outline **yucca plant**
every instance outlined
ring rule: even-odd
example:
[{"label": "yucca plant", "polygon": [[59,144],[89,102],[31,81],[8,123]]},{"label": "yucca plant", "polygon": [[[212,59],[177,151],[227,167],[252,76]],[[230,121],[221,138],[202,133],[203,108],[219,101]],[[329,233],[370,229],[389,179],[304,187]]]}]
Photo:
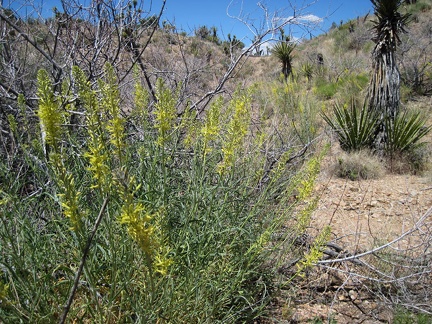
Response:
[{"label": "yucca plant", "polygon": [[410,150],[415,149],[424,144],[421,140],[426,135],[427,135],[432,128],[432,126],[425,126],[426,120],[420,112],[408,112],[406,111],[399,115],[398,115],[393,122],[390,118],[385,119],[387,134],[385,145],[386,152],[390,154],[406,152]]},{"label": "yucca plant", "polygon": [[405,31],[405,27],[408,22],[409,14],[402,14],[398,11],[403,1],[399,0],[371,0],[377,20],[374,23],[373,27],[374,35],[373,40],[376,44],[372,53],[373,59],[373,73],[369,88],[369,109],[380,112],[381,124],[377,131],[374,147],[380,150],[386,137],[386,131],[384,118],[395,119],[399,111],[400,93],[400,74],[397,66],[395,54],[396,48],[400,41],[399,35]]},{"label": "yucca plant", "polygon": [[342,149],[346,151],[357,151],[366,147],[370,147],[373,141],[373,136],[376,129],[378,120],[377,113],[368,109],[364,105],[360,110],[353,101],[350,107],[345,106],[341,107],[339,104],[335,104],[333,108],[333,118],[323,112],[322,115],[324,119],[335,132],[336,133]]},{"label": "yucca plant", "polygon": [[312,79],[314,71],[313,65],[311,63],[307,62],[303,64],[301,68],[303,74],[307,79],[309,82]]},{"label": "yucca plant", "polygon": [[288,36],[286,39],[281,41],[274,46],[271,52],[281,62],[282,66],[282,72],[284,76],[285,80],[287,80],[289,76],[292,72],[292,53],[296,46],[294,43],[290,42],[290,38]]}]

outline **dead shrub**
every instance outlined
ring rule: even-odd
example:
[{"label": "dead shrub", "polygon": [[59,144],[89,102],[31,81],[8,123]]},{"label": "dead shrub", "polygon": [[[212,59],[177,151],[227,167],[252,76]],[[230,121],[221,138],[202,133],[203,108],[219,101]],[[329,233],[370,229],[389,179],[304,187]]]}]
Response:
[{"label": "dead shrub", "polygon": [[364,150],[348,153],[342,153],[339,157],[337,162],[334,166],[334,172],[338,177],[345,178],[352,180],[371,179],[375,179],[379,178],[385,174],[385,168],[379,158],[373,155],[369,151]]}]

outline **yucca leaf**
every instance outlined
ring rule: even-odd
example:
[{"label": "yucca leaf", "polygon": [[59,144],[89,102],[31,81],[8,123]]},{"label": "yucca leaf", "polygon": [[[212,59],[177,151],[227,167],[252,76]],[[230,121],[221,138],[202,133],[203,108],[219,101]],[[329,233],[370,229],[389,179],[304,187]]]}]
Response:
[{"label": "yucca leaf", "polygon": [[427,135],[432,128],[432,126],[425,127],[426,119],[420,112],[408,113],[410,112],[405,112],[396,117],[393,121],[389,118],[385,118],[385,124],[387,136],[386,145],[386,151],[390,153],[397,152],[403,152],[417,147],[423,144],[420,140],[426,135]]},{"label": "yucca leaf", "polygon": [[369,110],[365,106],[360,109],[356,107],[353,102],[350,107],[342,107],[337,104],[333,107],[333,118],[330,117],[323,112],[322,117],[335,132],[342,148],[347,151],[356,151],[369,146],[372,142],[374,133],[376,129],[378,119],[376,113]]}]

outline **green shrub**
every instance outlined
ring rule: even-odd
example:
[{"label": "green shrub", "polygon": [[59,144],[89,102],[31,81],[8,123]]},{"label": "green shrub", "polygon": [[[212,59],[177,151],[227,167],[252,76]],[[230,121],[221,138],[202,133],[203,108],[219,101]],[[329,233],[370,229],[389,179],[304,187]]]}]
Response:
[{"label": "green shrub", "polygon": [[416,3],[412,4],[411,5],[407,7],[407,12],[411,13],[409,14],[414,14],[420,12],[424,12],[430,10],[431,10],[432,6],[430,2],[431,1],[425,1],[419,0],[421,1],[416,1]]},{"label": "green shrub", "polygon": [[[130,116],[122,113],[119,87],[112,67],[107,66],[105,76],[94,87],[81,70],[74,68],[73,92],[79,96],[80,107],[63,107],[62,103],[73,105],[67,85],[62,93],[54,93],[47,73],[39,72],[39,118],[46,141],[33,146],[25,145],[0,162],[0,177],[2,184],[0,195],[0,247],[0,297],[1,301],[0,318],[6,322],[58,322],[70,295],[73,301],[66,316],[82,322],[140,322],[144,323],[251,322],[264,313],[275,285],[276,268],[267,266],[274,250],[269,243],[271,235],[290,219],[294,203],[288,201],[296,187],[305,196],[310,195],[319,167],[319,160],[312,160],[300,174],[294,167],[287,171],[287,165],[294,152],[288,150],[268,167],[268,156],[263,154],[268,143],[264,129],[257,142],[251,135],[250,114],[252,90],[238,91],[228,103],[221,98],[214,100],[202,121],[186,111],[180,119],[176,110],[178,99],[176,91],[171,90],[160,80],[155,87],[156,103],[149,107],[149,95],[139,82],[135,88],[135,106]],[[82,126],[69,133],[65,128],[66,111],[74,111],[79,108],[85,111]],[[8,120],[18,135],[25,134],[24,124],[15,122],[12,117]],[[30,142],[39,142],[40,134],[30,132]],[[274,199],[276,191],[281,203],[275,208]],[[285,240],[293,230],[284,229]],[[47,147],[46,156],[42,151],[41,146]],[[82,251],[88,251],[86,259]]]},{"label": "green shrub", "polygon": [[327,81],[326,79],[322,78],[318,78],[316,82],[315,83],[314,91],[317,96],[323,99],[330,99],[334,97],[338,90],[338,84],[334,82]]},{"label": "green shrub", "polygon": [[394,324],[410,324],[414,323],[419,324],[426,324],[431,323],[432,319],[432,315],[429,314],[415,313],[407,309],[400,307],[396,310],[393,320]]},{"label": "green shrub", "polygon": [[335,53],[339,53],[342,49],[348,50],[350,40],[349,25],[350,24],[346,23],[342,25],[339,28],[334,30],[334,35],[333,33],[334,41],[334,51]]},{"label": "green shrub", "polygon": [[337,98],[344,101],[344,98],[352,98],[358,96],[359,93],[367,87],[369,80],[368,76],[365,74],[359,74],[349,73],[339,78],[337,81],[328,81],[324,78],[318,78],[315,83],[314,92],[317,96],[321,98],[326,100],[331,99],[338,95]]}]

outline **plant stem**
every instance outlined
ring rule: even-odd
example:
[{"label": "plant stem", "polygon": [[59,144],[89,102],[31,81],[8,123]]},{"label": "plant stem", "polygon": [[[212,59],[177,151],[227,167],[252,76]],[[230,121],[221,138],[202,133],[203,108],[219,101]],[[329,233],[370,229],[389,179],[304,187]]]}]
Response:
[{"label": "plant stem", "polygon": [[79,267],[75,277],[74,284],[72,288],[67,302],[64,308],[62,315],[60,319],[59,324],[64,324],[68,313],[72,304],[75,293],[78,287],[80,277],[84,267],[85,262],[87,258],[90,248],[92,242],[95,234],[100,224],[105,210],[108,202],[108,197],[106,197],[101,208],[97,219],[94,225],[94,227],[87,241]]}]

